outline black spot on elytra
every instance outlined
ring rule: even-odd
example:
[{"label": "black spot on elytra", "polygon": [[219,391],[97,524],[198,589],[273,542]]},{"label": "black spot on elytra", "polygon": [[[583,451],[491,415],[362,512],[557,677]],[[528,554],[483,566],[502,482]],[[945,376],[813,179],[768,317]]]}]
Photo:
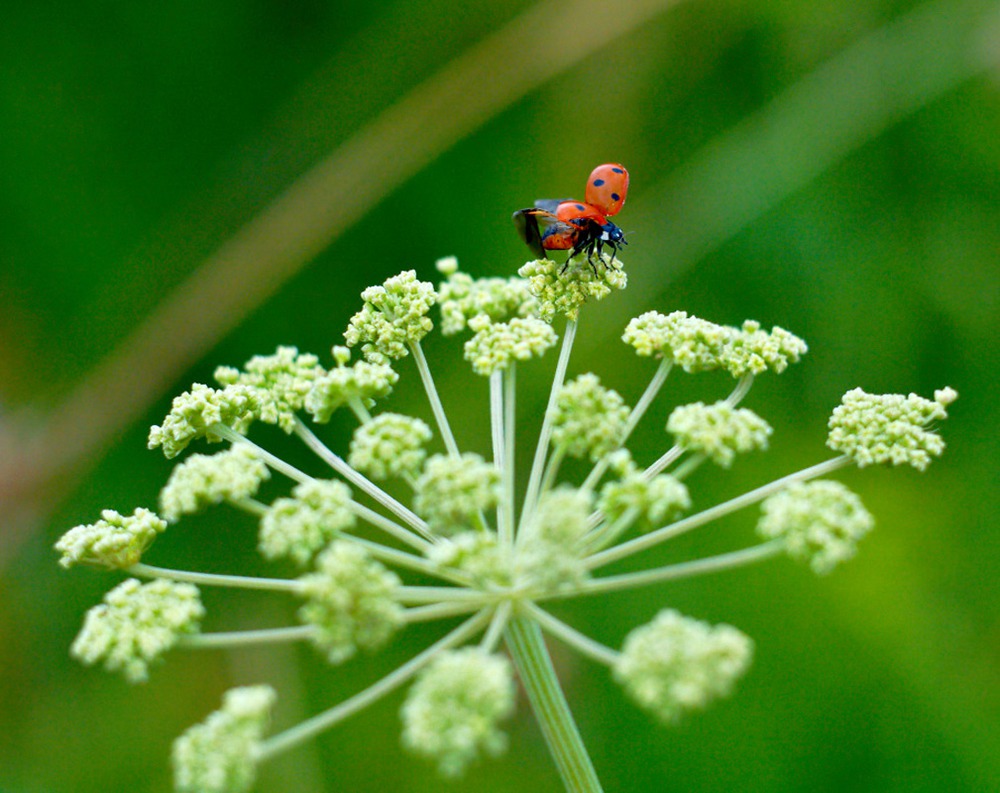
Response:
[{"label": "black spot on elytra", "polygon": [[619,194],[615,193],[612,193],[611,196],[613,201],[618,201],[620,198]]},{"label": "black spot on elytra", "polygon": [[605,180],[601,179],[595,179],[593,183],[594,186],[597,187],[603,186],[605,184]]}]

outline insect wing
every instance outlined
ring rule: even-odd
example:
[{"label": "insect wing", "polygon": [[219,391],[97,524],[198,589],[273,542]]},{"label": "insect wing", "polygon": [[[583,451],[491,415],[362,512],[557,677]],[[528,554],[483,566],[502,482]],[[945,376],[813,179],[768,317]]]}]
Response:
[{"label": "insect wing", "polygon": [[536,208],[526,208],[514,213],[513,220],[521,237],[538,258],[547,258],[545,250],[568,250],[573,248],[581,231],[576,226],[560,221],[555,214]]},{"label": "insect wing", "polygon": [[555,215],[560,205],[567,202],[573,201],[573,199],[567,198],[563,199],[540,199],[535,202],[535,207]]}]

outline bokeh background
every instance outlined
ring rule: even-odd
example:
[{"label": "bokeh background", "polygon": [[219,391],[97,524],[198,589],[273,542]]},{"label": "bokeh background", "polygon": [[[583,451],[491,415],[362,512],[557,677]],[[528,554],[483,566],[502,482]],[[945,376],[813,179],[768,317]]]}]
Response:
[{"label": "bokeh background", "polygon": [[[328,357],[365,287],[408,267],[435,281],[434,259],[453,254],[474,275],[510,275],[527,258],[508,216],[539,197],[581,196],[585,176],[596,163],[621,160],[633,174],[629,202],[617,220],[628,233],[629,290],[585,311],[570,373],[592,370],[634,402],[653,370],[617,340],[628,318],[648,309],[688,311],[725,324],[751,317],[806,337],[810,355],[783,375],[761,377],[746,402],[775,425],[773,451],[741,460],[728,473],[703,467],[690,482],[703,506],[825,458],[825,419],[846,389],[923,394],[949,384],[962,393],[942,431],[950,448],[929,470],[851,470],[840,477],[859,492],[879,524],[852,563],[821,580],[790,562],[559,607],[559,615],[609,645],[668,604],[699,618],[734,623],[757,640],[757,662],[732,699],[667,730],[629,704],[602,668],[552,647],[570,699],[608,791],[983,791],[1000,789],[997,478],[998,264],[1000,260],[1000,4],[980,1],[838,0],[424,1],[139,3],[82,1],[8,4],[0,30],[0,308],[0,791],[168,791],[170,740],[215,707],[227,686],[267,680],[281,692],[276,726],[284,727],[353,693],[440,634],[433,628],[408,632],[384,654],[330,670],[307,647],[173,654],[143,687],[73,663],[66,652],[84,614],[121,576],[58,569],[51,545],[69,526],[95,520],[100,509],[153,506],[171,465],[145,448],[145,432],[192,381],[208,382],[212,369],[288,343]],[[511,726],[511,754],[447,785],[399,748],[398,694],[262,770],[259,791],[554,791],[560,784],[524,702]],[[202,570],[282,574],[255,561],[253,522],[228,510],[182,522],[156,544],[148,561]],[[426,344],[462,446],[487,450],[486,385],[469,374],[454,340]],[[732,385],[724,377],[675,375],[636,438],[635,456],[650,462],[668,445],[661,424],[675,402],[721,398]],[[209,630],[285,624],[295,607],[283,599],[208,592]],[[755,516],[751,509],[662,550],[655,561],[689,558],[750,543]],[[543,405],[554,355],[523,370],[519,405],[529,432]],[[427,413],[407,360],[389,409]],[[333,448],[346,449],[351,422],[337,419],[324,433]],[[305,462],[278,433],[254,436]]]}]

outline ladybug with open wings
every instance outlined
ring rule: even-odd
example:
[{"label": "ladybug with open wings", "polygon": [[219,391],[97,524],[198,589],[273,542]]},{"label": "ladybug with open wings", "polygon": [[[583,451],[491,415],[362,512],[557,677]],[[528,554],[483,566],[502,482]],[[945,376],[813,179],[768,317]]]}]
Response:
[{"label": "ladybug with open wings", "polygon": [[614,258],[620,246],[627,244],[622,230],[608,219],[620,211],[626,200],[629,181],[628,171],[620,164],[610,163],[597,166],[591,173],[586,186],[585,201],[551,199],[536,201],[535,207],[518,210],[513,215],[513,220],[521,237],[539,258],[547,258],[546,250],[570,250],[570,259],[585,251],[592,268],[594,254],[601,255],[605,246],[609,247]]}]

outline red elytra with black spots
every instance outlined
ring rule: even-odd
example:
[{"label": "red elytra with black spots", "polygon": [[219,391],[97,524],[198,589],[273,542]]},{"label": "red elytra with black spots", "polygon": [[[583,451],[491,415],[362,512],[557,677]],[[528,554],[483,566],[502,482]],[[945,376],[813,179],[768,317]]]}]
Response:
[{"label": "red elytra with black spots", "polygon": [[548,199],[536,201],[534,207],[519,210],[513,214],[513,220],[522,239],[539,258],[546,258],[548,250],[570,250],[570,258],[585,251],[592,268],[594,254],[600,255],[606,245],[615,256],[619,247],[627,244],[622,230],[608,219],[620,211],[627,197],[629,174],[622,164],[609,163],[597,166],[591,173],[586,185],[585,201]]}]

